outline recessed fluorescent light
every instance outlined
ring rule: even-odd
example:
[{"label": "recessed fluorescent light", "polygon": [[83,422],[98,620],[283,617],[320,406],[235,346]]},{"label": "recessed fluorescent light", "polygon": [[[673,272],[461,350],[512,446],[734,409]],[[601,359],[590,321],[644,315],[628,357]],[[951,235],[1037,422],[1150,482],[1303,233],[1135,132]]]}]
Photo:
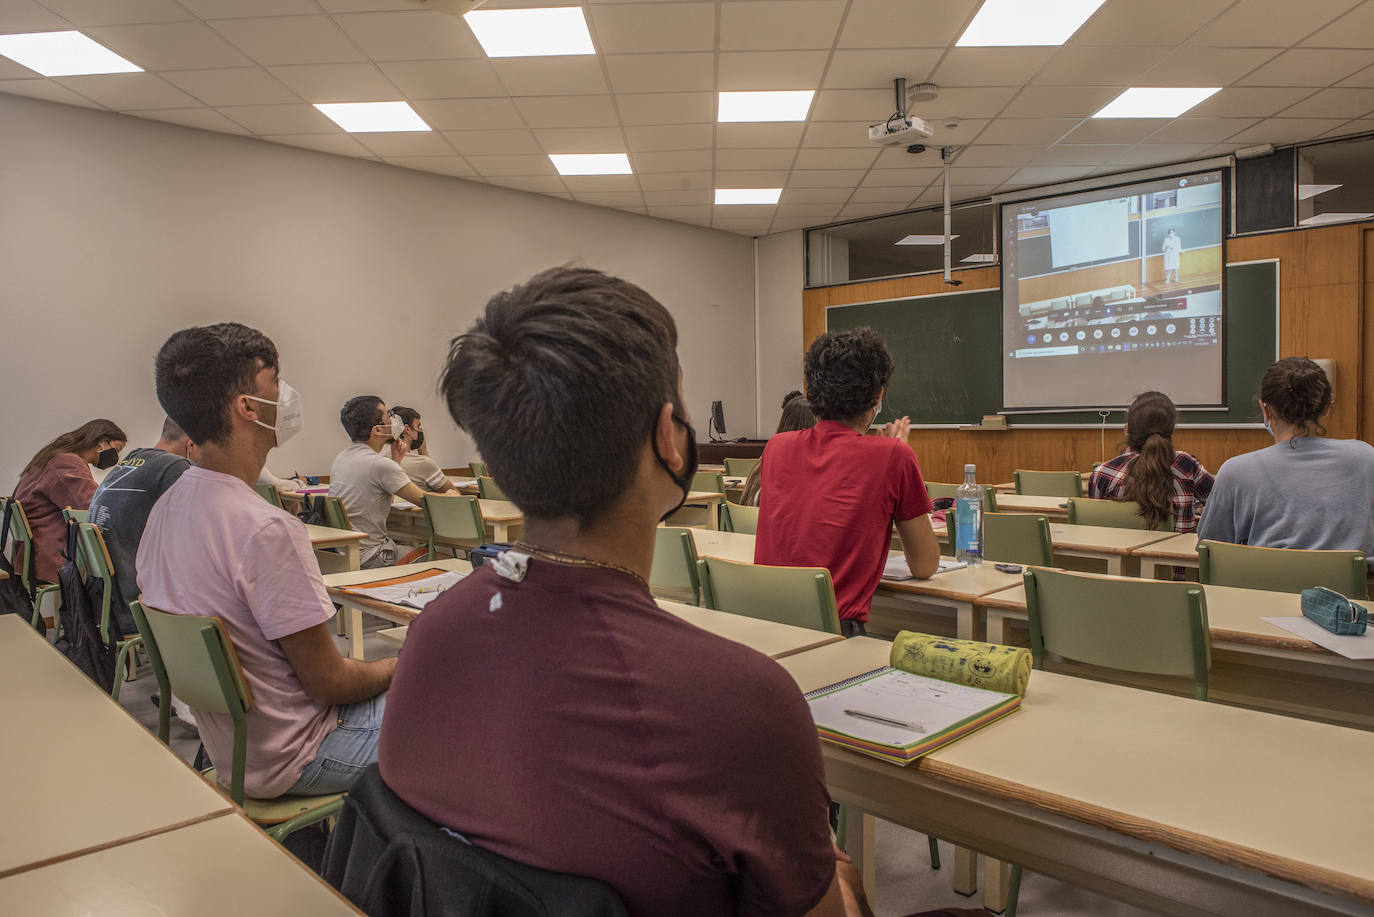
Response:
[{"label": "recessed fluorescent light", "polygon": [[991,253],[976,253],[961,259],[961,263],[995,263],[998,259],[998,255]]},{"label": "recessed fluorescent light", "polygon": [[464,18],[488,56],[492,58],[596,54],[581,6],[551,8],[478,10],[465,13]]},{"label": "recessed fluorescent light", "polygon": [[560,175],[594,175],[631,174],[632,170],[627,155],[623,153],[600,153],[598,154],[550,154],[549,156]]},{"label": "recessed fluorescent light", "polygon": [[1194,107],[1207,98],[1220,91],[1220,87],[1134,87],[1126,90],[1093,115],[1092,118],[1175,118]]},{"label": "recessed fluorescent light", "polygon": [[956,46],[1055,46],[1064,44],[1102,4],[1105,0],[985,0],[979,11],[957,42]]},{"label": "recessed fluorescent light", "polygon": [[46,32],[0,35],[0,54],[47,77],[118,73],[142,72],[142,68],[111,51],[78,31],[54,31]]},{"label": "recessed fluorescent light", "polygon": [[353,133],[430,131],[431,129],[405,101],[385,102],[335,103],[318,103],[314,106],[346,131]]},{"label": "recessed fluorescent light", "polygon": [[715,193],[715,205],[776,204],[780,196],[781,188],[731,189],[716,188]]},{"label": "recessed fluorescent light", "polygon": [[[944,235],[932,234],[912,234],[906,236],[894,244],[898,245],[943,245],[945,240]],[[950,236],[950,240],[959,238],[958,233]]]},{"label": "recessed fluorescent light", "polygon": [[1326,212],[1301,220],[1299,225],[1308,226],[1357,221],[1368,219],[1374,216],[1374,212]]},{"label": "recessed fluorescent light", "polygon": [[1306,200],[1329,191],[1337,189],[1343,186],[1340,182],[1333,184],[1299,184],[1298,189],[1298,200]]},{"label": "recessed fluorescent light", "polygon": [[719,92],[718,121],[722,123],[733,122],[760,122],[805,121],[814,95],[812,90],[792,91],[759,91]]}]

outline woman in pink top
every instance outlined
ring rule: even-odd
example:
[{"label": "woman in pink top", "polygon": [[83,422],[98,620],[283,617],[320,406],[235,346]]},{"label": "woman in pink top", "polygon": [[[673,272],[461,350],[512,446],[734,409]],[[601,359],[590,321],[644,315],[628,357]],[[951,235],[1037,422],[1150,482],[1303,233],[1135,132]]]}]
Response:
[{"label": "woman in pink top", "polygon": [[34,542],[34,575],[46,584],[56,582],[66,535],[66,524],[62,514],[63,509],[87,509],[97,486],[92,476],[89,466],[105,469],[115,466],[128,437],[114,422],[106,419],[96,419],[59,436],[40,450],[21,473],[14,495],[24,510],[32,530]]}]

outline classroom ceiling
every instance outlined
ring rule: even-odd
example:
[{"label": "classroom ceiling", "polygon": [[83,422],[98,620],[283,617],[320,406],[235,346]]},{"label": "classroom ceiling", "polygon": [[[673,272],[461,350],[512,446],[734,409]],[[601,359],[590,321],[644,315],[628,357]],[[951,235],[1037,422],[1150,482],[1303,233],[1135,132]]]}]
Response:
[{"label": "classroom ceiling", "polygon": [[[0,57],[0,90],[464,178],[751,235],[897,211],[940,201],[939,145],[961,147],[951,173],[955,201],[1002,191],[1224,153],[1262,143],[1282,144],[1374,130],[1374,0],[1108,0],[1063,47],[953,47],[980,0],[594,0],[582,4],[598,54],[586,56],[488,59],[463,21],[403,0],[0,0],[0,34],[77,28],[148,72],[49,78]],[[894,107],[891,79],[938,83],[940,97],[910,110],[937,125],[930,151],[917,155],[867,142],[866,125],[886,119]],[[1092,113],[1128,86],[1224,86],[1180,119],[1088,120]],[[717,90],[816,89],[807,122],[716,124]],[[434,132],[345,134],[309,103],[408,100]],[[546,153],[628,151],[634,175],[558,176]],[[778,205],[713,206],[716,187],[782,187]],[[535,0],[491,0],[485,8],[569,5]]]}]

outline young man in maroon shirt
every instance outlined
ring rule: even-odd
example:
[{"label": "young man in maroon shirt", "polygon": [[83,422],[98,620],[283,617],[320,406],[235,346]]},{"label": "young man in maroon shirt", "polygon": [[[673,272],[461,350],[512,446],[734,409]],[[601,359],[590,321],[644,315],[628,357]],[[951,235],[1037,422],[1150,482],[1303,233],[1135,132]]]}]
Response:
[{"label": "young man in maroon shirt", "polygon": [[939,548],[930,524],[931,505],[916,456],[907,442],[910,421],[905,417],[884,427],[882,436],[868,436],[895,366],[883,342],[870,328],[824,334],[813,343],[804,361],[806,395],[818,420],[813,428],[771,436],[761,459],[760,509],[754,562],[768,565],[825,567],[832,574],[844,636],[863,635],[873,596],[885,565],[894,521],[912,574],[919,578],[930,578],[938,569]]}]

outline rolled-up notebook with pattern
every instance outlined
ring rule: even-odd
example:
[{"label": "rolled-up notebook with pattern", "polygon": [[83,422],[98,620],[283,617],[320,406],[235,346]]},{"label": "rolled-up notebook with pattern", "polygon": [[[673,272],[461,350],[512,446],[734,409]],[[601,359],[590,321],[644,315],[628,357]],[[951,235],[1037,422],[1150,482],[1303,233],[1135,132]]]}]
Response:
[{"label": "rolled-up notebook with pattern", "polygon": [[1028,649],[902,631],[894,639],[889,663],[895,669],[968,686],[1006,693],[1024,694],[1032,667],[1032,655]]}]

